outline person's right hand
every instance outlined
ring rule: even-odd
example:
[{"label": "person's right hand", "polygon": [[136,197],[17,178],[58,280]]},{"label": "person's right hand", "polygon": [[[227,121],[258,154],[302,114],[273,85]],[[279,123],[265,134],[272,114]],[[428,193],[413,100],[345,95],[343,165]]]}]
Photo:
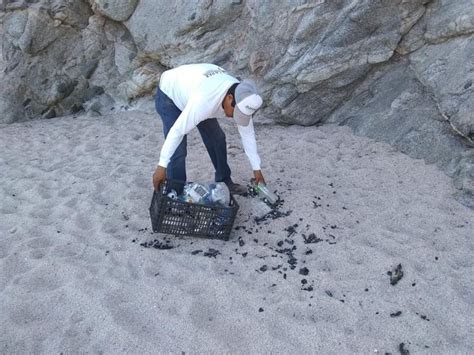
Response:
[{"label": "person's right hand", "polygon": [[153,184],[154,190],[158,192],[159,190],[160,185],[165,181],[166,177],[166,168],[163,167],[158,165],[153,175]]},{"label": "person's right hand", "polygon": [[263,183],[265,185],[266,183],[261,170],[254,170],[254,179],[256,184]]}]

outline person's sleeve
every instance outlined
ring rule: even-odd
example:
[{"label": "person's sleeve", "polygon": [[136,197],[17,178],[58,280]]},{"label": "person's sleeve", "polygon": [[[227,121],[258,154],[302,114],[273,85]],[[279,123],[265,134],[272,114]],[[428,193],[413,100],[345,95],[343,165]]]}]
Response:
[{"label": "person's sleeve", "polygon": [[188,134],[190,130],[197,126],[200,122],[207,118],[209,111],[206,103],[204,103],[198,98],[191,98],[188,103],[168,133],[160,153],[159,165],[166,168],[168,165],[174,153],[186,134]]},{"label": "person's sleeve", "polygon": [[261,170],[261,160],[258,154],[254,128],[252,118],[247,126],[243,126],[237,125],[238,130],[241,137],[244,150],[249,160],[253,170]]}]

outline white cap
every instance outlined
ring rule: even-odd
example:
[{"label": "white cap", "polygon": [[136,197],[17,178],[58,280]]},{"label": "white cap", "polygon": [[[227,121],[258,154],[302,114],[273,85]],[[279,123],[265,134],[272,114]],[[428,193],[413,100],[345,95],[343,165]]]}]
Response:
[{"label": "white cap", "polygon": [[261,97],[258,93],[256,87],[252,81],[245,80],[238,84],[235,90],[235,97],[236,105],[234,109],[233,117],[236,123],[241,126],[247,126],[249,123],[252,116],[262,105],[263,101]]}]

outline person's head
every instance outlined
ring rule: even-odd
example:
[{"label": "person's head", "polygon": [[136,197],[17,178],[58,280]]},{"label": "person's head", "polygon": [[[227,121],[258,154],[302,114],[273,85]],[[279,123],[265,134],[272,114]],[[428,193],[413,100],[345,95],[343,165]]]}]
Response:
[{"label": "person's head", "polygon": [[247,126],[252,116],[261,106],[263,102],[253,82],[247,80],[241,81],[243,82],[233,84],[226,93],[222,105],[227,117],[233,118],[238,125]]}]

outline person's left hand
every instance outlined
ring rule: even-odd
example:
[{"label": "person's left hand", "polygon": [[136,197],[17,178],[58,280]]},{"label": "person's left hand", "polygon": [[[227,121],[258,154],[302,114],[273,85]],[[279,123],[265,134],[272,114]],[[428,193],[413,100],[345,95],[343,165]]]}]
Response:
[{"label": "person's left hand", "polygon": [[256,185],[257,184],[261,183],[266,184],[262,173],[261,170],[254,170],[254,176]]}]

